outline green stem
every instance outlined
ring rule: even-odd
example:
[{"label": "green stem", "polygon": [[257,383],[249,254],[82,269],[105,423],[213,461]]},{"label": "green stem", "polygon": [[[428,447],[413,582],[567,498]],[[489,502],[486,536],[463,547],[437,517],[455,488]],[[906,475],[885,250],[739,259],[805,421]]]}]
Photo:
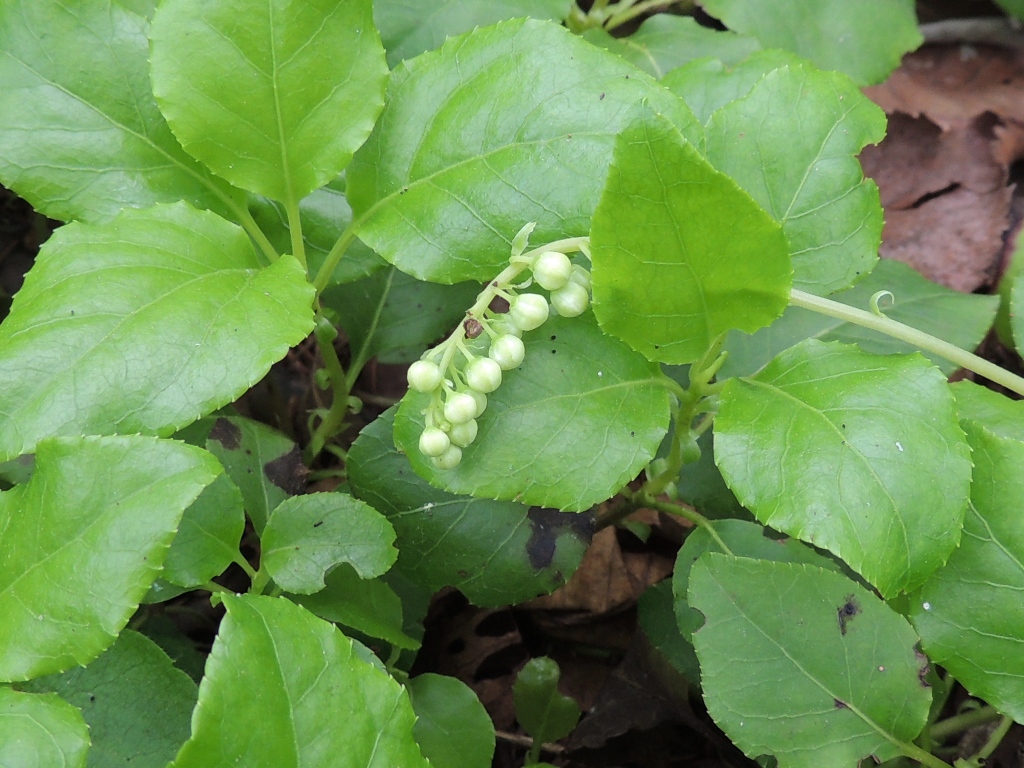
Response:
[{"label": "green stem", "polygon": [[794,289],[791,291],[790,304],[874,330],[940,356],[963,368],[974,372],[1024,397],[1024,379],[1011,373],[996,365],[958,347],[921,331],[888,318]]},{"label": "green stem", "polygon": [[271,263],[275,262],[279,257],[278,253],[253,217],[247,207],[243,205],[239,205],[232,208],[246,232],[256,243],[260,249]]},{"label": "green stem", "polygon": [[238,565],[247,575],[251,582],[256,578],[256,570],[242,557],[240,553],[236,553],[234,559],[234,563]]},{"label": "green stem", "polygon": [[698,526],[704,528],[725,554],[730,555],[735,555],[719,535],[712,522],[691,507],[673,502],[664,502],[650,497],[641,491],[628,497],[633,505],[637,508],[644,507],[686,519]]},{"label": "green stem", "polygon": [[949,764],[914,744],[905,742],[896,742],[895,744],[903,755],[917,761],[928,768],[950,768]]},{"label": "green stem", "polygon": [[292,254],[300,263],[305,270],[307,266],[302,228],[300,212],[298,202],[293,201],[285,205],[291,238]]},{"label": "green stem", "polygon": [[995,728],[984,746],[974,757],[979,765],[984,765],[986,760],[998,747],[1014,723],[1013,717],[1004,716],[997,727]]},{"label": "green stem", "polygon": [[318,296],[326,288],[335,269],[343,256],[356,237],[355,228],[350,225],[341,235],[332,248],[318,272],[314,281],[314,285]]},{"label": "green stem", "polygon": [[231,593],[233,591],[214,582],[210,581],[198,587],[213,594],[220,593]]},{"label": "green stem", "polygon": [[262,566],[252,580],[248,594],[261,595],[270,581],[270,576]]},{"label": "green stem", "polygon": [[321,315],[317,319],[314,331],[314,336],[329,377],[332,393],[332,402],[329,410],[314,431],[304,453],[307,466],[318,456],[327,441],[341,429],[349,408],[349,396],[350,390],[349,381],[333,343],[337,335],[337,331],[331,323]]},{"label": "green stem", "polygon": [[959,714],[938,722],[929,729],[930,738],[940,744],[952,736],[977,726],[998,720],[1001,715],[994,707],[986,706]]},{"label": "green stem", "polygon": [[604,24],[605,29],[610,31],[640,15],[655,8],[667,8],[673,5],[685,4],[687,8],[693,7],[694,3],[690,0],[644,0],[635,4],[631,3],[621,11],[613,14]]}]

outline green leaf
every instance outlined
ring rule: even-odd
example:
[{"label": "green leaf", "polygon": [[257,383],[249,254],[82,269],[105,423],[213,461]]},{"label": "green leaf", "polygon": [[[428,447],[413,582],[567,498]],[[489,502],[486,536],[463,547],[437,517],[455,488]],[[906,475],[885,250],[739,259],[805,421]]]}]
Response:
[{"label": "green leaf", "polygon": [[242,187],[290,205],[332,180],[347,166],[355,150],[365,141],[382,107],[387,73],[384,52],[373,24],[371,0],[277,0],[244,8],[231,0],[164,0],[153,19],[151,56],[154,91],[167,120],[187,151],[225,178]]},{"label": "green leaf", "polygon": [[183,152],[165,122],[150,91],[148,19],[126,11],[110,0],[68,4],[59,0],[8,0],[0,13],[0,182],[27,200],[39,211],[58,220],[107,221],[126,207],[142,207],[184,199],[199,207],[224,208],[230,188]]},{"label": "green leaf", "polygon": [[400,62],[441,46],[447,38],[508,19],[519,17],[529,17],[562,21],[569,12],[570,0],[375,0],[374,5],[374,19],[386,49],[389,66],[394,67]]},{"label": "green leaf", "polygon": [[310,594],[324,588],[324,575],[339,563],[348,563],[364,578],[373,578],[386,572],[398,557],[394,546],[395,532],[386,518],[367,504],[343,493],[315,493],[287,498],[275,508],[261,537],[262,565],[281,588],[294,593]]},{"label": "green leaf", "polygon": [[491,767],[495,746],[494,727],[490,717],[473,690],[456,678],[429,673],[417,676],[406,683],[417,719],[414,729],[414,736],[423,754],[433,765],[448,768],[487,768]]},{"label": "green leaf", "polygon": [[243,765],[247,768],[277,768],[298,765],[330,765],[339,768],[429,768],[412,737],[415,716],[404,689],[380,669],[362,660],[352,641],[333,626],[283,598],[225,595],[223,600],[227,613],[211,652],[193,718],[192,738],[179,751],[172,768],[210,768],[214,766]]},{"label": "green leaf", "polygon": [[1018,18],[1024,19],[1024,0],[995,0],[996,4],[1005,10],[1009,14]]},{"label": "green leaf", "polygon": [[780,768],[850,767],[869,754],[879,761],[899,755],[898,743],[916,738],[926,722],[932,694],[922,678],[927,660],[914,649],[918,639],[906,620],[865,589],[844,576],[809,565],[744,559],[709,552],[692,568],[689,602],[706,617],[706,623],[693,637],[701,667],[704,697],[710,715],[735,744],[751,758],[768,753],[776,755]]},{"label": "green leaf", "polygon": [[[80,709],[87,723],[92,743],[88,763],[91,768],[119,768],[129,764],[134,768],[164,768],[189,736],[191,714],[197,698],[197,686],[185,673],[174,667],[167,655],[151,639],[126,629],[111,647],[86,667],[73,669],[61,675],[43,677],[22,685],[26,689],[39,692],[53,692]],[[55,761],[44,765],[58,765]]]},{"label": "green leaf", "polygon": [[665,580],[647,589],[640,597],[637,604],[637,619],[639,627],[650,643],[676,670],[684,675],[689,682],[696,684],[700,678],[699,667],[689,635],[684,636],[676,623],[672,580]]},{"label": "green leaf", "polygon": [[692,505],[706,517],[711,519],[726,518],[752,518],[749,512],[742,507],[726,484],[714,460],[713,433],[709,430],[699,437],[697,442],[702,454],[697,462],[684,465],[675,481],[679,501]]},{"label": "green leaf", "polygon": [[144,432],[166,435],[233,400],[262,378],[273,364],[312,330],[312,289],[295,259],[286,256],[262,270],[244,231],[213,214],[180,203],[141,211],[127,210],[112,222],[100,225],[72,224],[59,229],[44,245],[0,330],[0,451],[0,457],[9,458],[32,450],[38,440],[49,435],[99,434]]},{"label": "green leaf", "polygon": [[[931,334],[967,350],[973,350],[981,343],[992,324],[999,300],[995,296],[960,293],[931,282],[903,263],[892,259],[882,259],[868,276],[851,289],[831,296],[832,300],[861,309],[868,309],[876,291],[890,291],[894,298],[883,297],[880,302],[886,316]],[[730,333],[725,347],[729,355],[719,374],[720,378],[755,374],[778,353],[807,338],[856,344],[865,352],[888,354],[913,352],[916,348],[899,340],[850,323],[797,307],[789,307],[778,321],[752,335]],[[936,355],[924,353],[947,377],[957,369],[956,365]]]},{"label": "green leaf", "polygon": [[934,661],[947,669],[969,692],[1017,720],[1024,720],[1024,659],[1021,655],[1021,639],[1024,635],[1024,608],[1019,597],[1024,587],[1024,533],[1019,522],[1024,511],[1024,442],[1004,436],[968,420],[965,425],[972,451],[974,470],[970,504],[964,525],[962,542],[944,567],[938,570],[925,584],[911,609],[911,619],[921,638],[925,650]]},{"label": "green leaf", "polygon": [[662,79],[662,83],[686,102],[701,123],[706,124],[714,112],[720,108],[748,94],[753,86],[768,73],[781,67],[798,65],[806,60],[779,49],[769,49],[752,53],[741,61],[731,66],[717,54],[712,58],[700,58],[671,71]]},{"label": "green leaf", "polygon": [[177,586],[191,588],[202,585],[221,573],[239,557],[239,544],[245,524],[242,496],[238,488],[225,473],[209,485],[185,511],[165,560],[161,578]]},{"label": "green leaf", "polygon": [[285,499],[304,492],[308,470],[303,462],[301,451],[293,441],[278,431],[257,421],[235,416],[224,416],[216,418],[207,432],[206,448],[221,461],[228,475],[241,491],[245,508],[258,534],[262,534],[271,513]]},{"label": "green leaf", "polygon": [[506,375],[501,387],[489,396],[487,409],[478,420],[479,437],[463,452],[462,462],[453,470],[436,469],[417,447],[424,425],[423,412],[431,395],[410,391],[403,399],[395,420],[395,445],[405,452],[417,474],[447,491],[580,512],[614,495],[650,461],[666,431],[669,415],[668,393],[661,383],[659,370],[625,345],[601,332],[590,313],[574,318],[551,317],[539,330],[524,335],[527,356],[521,366]]},{"label": "green leaf", "polygon": [[575,700],[558,692],[558,684],[561,674],[558,663],[547,657],[538,657],[530,660],[519,672],[513,687],[513,695],[516,717],[520,725],[535,741],[544,743],[556,741],[567,735],[575,728],[581,713]]},{"label": "green leaf", "polygon": [[758,49],[760,45],[754,38],[725,31],[714,30],[701,25],[693,18],[662,13],[648,17],[636,31],[626,37],[615,37],[600,27],[587,30],[582,36],[589,42],[617,54],[639,68],[660,79],[668,72],[700,57],[715,56],[728,63],[737,61]]},{"label": "green leaf", "polygon": [[396,267],[390,267],[363,280],[330,288],[322,296],[322,304],[337,313],[348,336],[354,359],[362,364],[374,357],[385,363],[409,363],[417,360],[425,350],[465,318],[466,309],[472,305],[481,289],[480,283],[461,283],[451,286],[421,282],[401,272]]},{"label": "green leaf", "polygon": [[396,568],[434,592],[451,585],[457,588],[476,606],[498,606],[517,603],[554,591],[575,572],[588,545],[593,528],[593,518],[507,501],[495,501],[451,494],[431,486],[414,472],[407,457],[395,449],[392,437],[396,408],[392,408],[364,429],[349,451],[347,469],[354,494],[385,514],[396,530],[399,555]]},{"label": "green leaf", "polygon": [[526,222],[538,222],[531,239],[536,243],[589,234],[591,216],[604,182],[615,134],[625,125],[631,105],[645,98],[679,125],[690,142],[701,144],[701,130],[685,105],[650,78],[616,56],[597,49],[553,23],[516,19],[449,40],[439,51],[425,54],[397,68],[391,77],[385,109],[370,139],[357,154],[348,173],[348,197],[354,211],[356,232],[364,242],[404,272],[432,282],[489,281],[507,263],[513,238]]},{"label": "green leaf", "polygon": [[729,380],[722,393],[714,430],[716,462],[735,495],[762,523],[837,554],[887,597],[916,588],[946,559],[958,543],[970,482],[969,449],[956,420],[952,397],[943,375],[920,355],[875,356],[846,345],[809,340],[785,351],[754,378]]},{"label": "green leaf", "polygon": [[847,287],[876,264],[883,222],[877,184],[864,178],[857,156],[865,145],[879,142],[885,136],[885,113],[862,94],[853,82],[841,74],[799,66],[789,66],[772,71],[756,83],[745,97],[726,105],[713,114],[707,126],[707,157],[718,170],[729,175],[781,224],[790,248],[795,287],[822,295]]},{"label": "green leaf", "polygon": [[852,3],[847,0],[702,0],[701,6],[732,30],[756,37],[765,48],[775,47],[792,51],[813,61],[821,68],[844,72],[862,86],[881,82],[897,67],[903,54],[915,49],[924,41],[918,29],[913,0],[862,0]]},{"label": "green leaf", "polygon": [[342,625],[374,638],[382,639],[396,647],[404,649],[417,649],[421,644],[403,632],[403,606],[401,600],[388,584],[380,579],[363,579],[350,565],[343,563],[328,573],[325,580],[325,588],[311,595],[287,595],[290,599],[322,618]]},{"label": "green leaf", "polygon": [[753,331],[775,320],[788,304],[791,273],[786,243],[781,230],[733,180],[718,171],[667,121],[647,105],[634,112],[635,118],[617,139],[607,183],[594,217],[592,232],[594,310],[604,330],[620,338],[652,360],[670,363],[688,363],[698,359],[719,335],[730,329]]},{"label": "green leaf", "polygon": [[202,450],[174,442],[144,437],[46,439],[37,446],[35,471],[31,482],[0,494],[0,534],[5,544],[0,568],[0,680],[13,681],[54,673],[91,661],[114,641],[159,571],[183,511],[221,471],[216,461]]},{"label": "green leaf", "polygon": [[54,694],[39,695],[15,691],[7,687],[0,686],[0,765],[13,768],[40,766],[60,766],[64,768],[84,768],[90,744],[89,731],[80,711]]},{"label": "green leaf", "polygon": [[1024,442],[1024,401],[1014,400],[987,388],[966,380],[952,384],[951,388],[955,396],[957,412],[961,423],[968,422],[986,429],[999,437]]},{"label": "green leaf", "polygon": [[[332,249],[352,220],[351,209],[344,195],[345,180],[342,176],[302,199],[299,208],[305,250],[310,274],[316,275]],[[291,253],[292,245],[286,212],[284,205],[263,197],[253,196],[249,203],[250,213],[278,253]],[[332,274],[329,285],[347,283],[368,276],[388,265],[385,261],[356,238],[348,248]]]}]

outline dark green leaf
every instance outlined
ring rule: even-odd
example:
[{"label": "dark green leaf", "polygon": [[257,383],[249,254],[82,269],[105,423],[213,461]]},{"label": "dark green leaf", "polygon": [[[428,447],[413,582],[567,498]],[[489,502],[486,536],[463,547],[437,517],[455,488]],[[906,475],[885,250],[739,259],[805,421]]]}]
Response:
[{"label": "dark green leaf", "polygon": [[328,623],[283,598],[224,595],[227,612],[209,658],[192,724],[192,735],[174,761],[173,768],[207,768],[232,765],[261,768],[302,765],[347,768],[429,768],[412,737],[415,716],[404,689],[381,670],[361,659],[352,641]]},{"label": "dark green leaf", "polygon": [[517,720],[522,728],[537,742],[553,742],[566,736],[575,728],[581,713],[576,701],[560,693],[558,687],[561,672],[557,663],[548,657],[539,657],[530,660],[519,672],[513,687],[513,696]]},{"label": "dark green leaf", "polygon": [[6,768],[31,768],[37,766],[59,766],[63,768],[84,768],[90,743],[89,732],[80,711],[54,694],[40,695],[15,691],[0,685],[0,764]]},{"label": "dark green leaf", "polygon": [[239,555],[239,545],[245,522],[241,492],[226,474],[222,474],[186,509],[165,560],[161,578],[180,587],[191,588],[204,584],[223,572]]},{"label": "dark green leaf", "polygon": [[646,105],[634,112],[635,118],[618,137],[607,183],[594,217],[592,233],[594,310],[604,330],[622,339],[651,359],[672,364],[696,361],[719,335],[730,329],[753,331],[773,321],[787,307],[791,278],[787,244],[781,230],[734,181],[716,170],[668,121]]},{"label": "dark green leaf", "polygon": [[679,500],[692,505],[706,517],[715,518],[752,518],[749,512],[742,507],[726,484],[714,460],[713,433],[709,430],[698,438],[698,447],[702,450],[699,461],[684,466],[675,482]]},{"label": "dark green leaf", "polygon": [[[870,273],[853,288],[831,296],[832,300],[860,309],[868,309],[876,291],[891,290],[894,299],[881,298],[885,316],[926,332],[968,350],[976,349],[991,326],[998,303],[995,296],[960,293],[931,282],[902,262],[883,258]],[[863,351],[877,354],[907,353],[916,350],[913,346],[860,326],[797,307],[789,307],[778,321],[752,335],[731,333],[725,345],[729,355],[720,372],[720,378],[755,374],[780,352],[806,338],[857,344]],[[936,355],[924,353],[946,375],[952,374],[956,365]]]},{"label": "dark green leaf", "polygon": [[374,5],[374,19],[387,52],[388,64],[393,67],[403,60],[412,58],[423,52],[436,49],[449,37],[517,17],[530,17],[560,21],[567,16],[571,2],[567,0],[375,0]]},{"label": "dark green leaf", "polygon": [[414,729],[414,736],[424,756],[435,766],[447,768],[487,768],[491,767],[495,746],[494,725],[475,692],[459,680],[451,677],[428,673],[415,677],[406,684],[417,719]]},{"label": "dark green leaf", "polygon": [[348,193],[359,238],[406,273],[435,282],[488,281],[507,263],[512,239],[527,222],[538,222],[531,239],[537,243],[586,234],[607,170],[615,134],[624,126],[633,103],[645,98],[674,121],[694,144],[702,143],[701,130],[685,105],[645,75],[615,56],[595,48],[552,23],[517,19],[449,40],[438,52],[428,53],[397,68],[391,77],[386,107],[370,139],[357,154],[348,173]]},{"label": "dark green leaf", "polygon": [[261,537],[262,565],[281,588],[294,593],[310,594],[324,588],[324,577],[329,570],[342,562],[351,565],[362,578],[372,578],[385,573],[395,561],[398,553],[393,546],[395,531],[385,517],[365,503],[343,493],[316,493],[287,498],[275,508]]},{"label": "dark green leaf", "polygon": [[183,511],[222,470],[212,456],[199,449],[163,439],[132,437],[47,439],[36,450],[36,468],[31,482],[0,494],[0,534],[4,543],[4,557],[0,563],[0,681],[21,680],[54,673],[91,661],[113,642],[158,573]]},{"label": "dark green leaf", "polygon": [[708,553],[693,566],[688,593],[690,604],[704,615],[707,623],[692,636],[701,667],[704,698],[714,722],[750,757],[774,753],[781,768],[852,768],[868,754],[881,761],[899,755],[897,744],[916,738],[926,721],[932,694],[922,678],[928,662],[914,649],[918,638],[906,620],[867,590],[842,575],[806,564],[772,562]]},{"label": "dark green leaf", "polygon": [[229,402],[248,389],[312,329],[312,290],[299,263],[288,256],[261,270],[245,232],[215,215],[180,204],[125,211],[114,221],[100,225],[72,224],[60,229],[46,242],[0,329],[0,455],[7,459],[32,450],[38,440],[49,435],[144,432],[166,435]]},{"label": "dark green leaf", "polygon": [[877,259],[883,221],[877,186],[864,178],[857,156],[865,145],[879,142],[885,135],[886,118],[882,110],[862,95],[854,83],[839,73],[817,71],[810,67],[790,66],[773,70],[755,84],[744,98],[731,102],[714,113],[707,126],[707,158],[719,170],[735,179],[756,201],[782,225],[789,245],[796,287],[822,295],[849,287],[859,276],[870,271]]},{"label": "dark green leaf", "polygon": [[969,449],[956,420],[951,393],[942,374],[919,355],[875,356],[846,345],[809,340],[784,351],[754,379],[730,379],[722,394],[715,426],[715,457],[726,481],[741,502],[764,524],[837,554],[887,597],[918,587],[946,559],[958,543],[970,482]]},{"label": "dark green leaf", "polygon": [[757,50],[761,45],[752,37],[714,30],[700,25],[693,18],[664,14],[657,14],[646,19],[635,32],[626,37],[614,37],[599,26],[582,34],[585,40],[619,55],[639,68],[660,79],[669,71],[702,57],[714,56],[730,64]]},{"label": "dark green leaf", "polygon": [[154,91],[167,120],[187,151],[225,178],[242,187],[291,205],[339,175],[368,135],[382,107],[387,71],[382,44],[373,25],[371,0],[285,0],[242,7],[232,0],[164,0],[153,19],[151,60]]},{"label": "dark green leaf", "polygon": [[330,288],[322,296],[322,304],[338,313],[341,325],[348,335],[354,359],[363,363],[374,357],[386,363],[407,363],[415,361],[428,346],[452,330],[465,316],[466,310],[472,305],[481,289],[479,283],[461,283],[451,286],[421,282],[391,267],[362,280]]},{"label": "dark green leaf", "polygon": [[517,603],[552,591],[563,584],[578,567],[589,540],[593,525],[592,517],[527,506],[514,502],[493,501],[454,495],[430,486],[414,472],[407,457],[395,449],[392,439],[395,409],[391,409],[363,430],[349,452],[347,467],[354,494],[365,500],[387,516],[397,532],[398,561],[395,567],[432,591],[455,585],[474,605],[493,606]]},{"label": "dark green leaf", "polygon": [[191,714],[197,698],[196,685],[185,673],[175,668],[166,654],[146,636],[125,629],[111,647],[86,667],[73,669],[61,675],[44,677],[23,685],[26,689],[41,692],[52,691],[80,709],[88,726],[92,743],[88,763],[91,768],[164,768],[189,736]]},{"label": "dark green leaf", "polygon": [[960,381],[952,385],[958,415],[961,422],[969,422],[986,429],[999,437],[1024,442],[1024,401],[1013,400],[992,390],[969,381]]},{"label": "dark green leaf", "polygon": [[1020,523],[1024,508],[1024,442],[1003,436],[981,425],[965,421],[975,471],[961,545],[951,556],[948,563],[929,579],[912,605],[911,618],[928,655],[944,667],[970,692],[1017,720],[1024,719],[1024,658],[1020,653],[1024,627],[1024,607],[1019,596],[1024,589],[1024,534]]},{"label": "dark green leaf", "polygon": [[676,670],[680,672],[691,682],[695,684],[700,680],[699,667],[689,635],[682,634],[676,620],[672,580],[665,580],[649,588],[640,596],[637,606],[637,618],[639,626],[651,644]]},{"label": "dark green leaf", "polygon": [[142,207],[184,199],[200,207],[224,208],[231,190],[183,151],[165,123],[152,94],[149,73],[148,21],[108,0],[68,3],[57,0],[8,0],[0,12],[0,182],[31,202],[37,210],[59,220],[107,221],[127,206]]},{"label": "dark green leaf", "polygon": [[757,37],[763,46],[787,49],[810,59],[823,69],[835,69],[845,73],[862,86],[881,82],[899,65],[902,55],[917,48],[923,40],[918,29],[913,0],[814,0],[702,0],[701,4],[707,12],[720,19],[732,30]]},{"label": "dark green leaf", "polygon": [[583,511],[615,494],[651,460],[666,430],[668,419],[668,392],[659,383],[660,371],[626,346],[601,332],[590,312],[577,318],[552,317],[539,329],[524,335],[526,358],[519,368],[507,373],[501,387],[489,396],[487,410],[479,419],[479,437],[464,451],[461,464],[453,470],[436,469],[417,449],[424,422],[422,413],[430,395],[410,391],[403,400],[395,420],[395,445],[405,452],[417,473],[434,485],[455,493],[508,500],[572,511]]}]

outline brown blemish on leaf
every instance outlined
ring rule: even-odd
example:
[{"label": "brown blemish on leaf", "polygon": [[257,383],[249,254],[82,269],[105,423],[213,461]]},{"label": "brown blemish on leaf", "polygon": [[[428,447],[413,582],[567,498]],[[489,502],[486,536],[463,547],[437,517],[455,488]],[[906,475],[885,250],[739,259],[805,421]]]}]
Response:
[{"label": "brown blemish on leaf", "polygon": [[295,445],[290,451],[264,465],[263,470],[265,475],[270,482],[290,495],[299,495],[305,490],[306,478],[308,471],[303,463],[301,452]]},{"label": "brown blemish on leaf", "polygon": [[928,680],[928,676],[930,672],[929,658],[915,645],[914,651],[916,659],[918,663],[918,677],[920,685],[925,688],[931,688],[931,684]]},{"label": "brown blemish on leaf", "polygon": [[563,529],[568,529],[584,542],[589,542],[594,532],[594,519],[592,513],[566,513],[553,509],[534,506],[528,511],[528,519],[531,529],[531,535],[526,545],[526,551],[531,564],[535,569],[540,570],[550,565],[554,557],[558,537]]},{"label": "brown blemish on leaf", "polygon": [[838,622],[842,636],[846,634],[848,624],[861,610],[856,600],[854,595],[850,594],[845,598],[845,602],[837,610]]},{"label": "brown blemish on leaf", "polygon": [[241,443],[242,434],[239,427],[227,419],[218,417],[209,435],[209,439],[219,442],[226,450],[234,450],[238,449]]},{"label": "brown blemish on leaf", "polygon": [[838,710],[839,709],[847,709],[849,708],[847,704],[838,698],[834,698],[834,708]]}]

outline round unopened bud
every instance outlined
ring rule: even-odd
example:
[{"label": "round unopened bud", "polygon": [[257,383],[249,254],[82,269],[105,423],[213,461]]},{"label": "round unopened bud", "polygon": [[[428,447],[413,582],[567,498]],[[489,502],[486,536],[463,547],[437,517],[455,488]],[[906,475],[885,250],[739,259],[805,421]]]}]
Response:
[{"label": "round unopened bud", "polygon": [[503,336],[510,335],[518,338],[522,335],[523,331],[519,326],[517,326],[508,313],[497,316],[490,324],[491,329],[499,336]]},{"label": "round unopened bud", "polygon": [[562,317],[575,317],[581,314],[588,308],[590,301],[589,292],[577,283],[571,282],[551,294],[551,304]]},{"label": "round unopened bud", "polygon": [[446,470],[454,469],[461,462],[462,452],[460,448],[452,444],[445,452],[438,456],[431,459],[433,466],[439,469]]},{"label": "round unopened bud", "polygon": [[485,412],[487,405],[487,399],[484,394],[476,390],[470,389],[468,393],[473,397],[476,408],[474,418],[478,418]]},{"label": "round unopened bud", "polygon": [[501,385],[502,376],[500,364],[489,358],[476,358],[468,364],[465,370],[465,379],[470,388],[479,392],[486,394],[494,391]]},{"label": "round unopened bud", "polygon": [[549,313],[547,299],[537,294],[524,294],[517,297],[510,307],[509,315],[514,323],[525,332],[538,328],[548,319]]},{"label": "round unopened bud", "polygon": [[499,365],[502,370],[511,370],[517,367],[523,362],[525,355],[525,347],[521,339],[514,335],[508,334],[499,337],[492,342],[488,353],[489,357]]},{"label": "round unopened bud", "polygon": [[563,253],[555,251],[547,251],[539,255],[533,265],[532,270],[535,281],[545,289],[551,291],[557,290],[566,284],[570,278],[573,266],[568,257]]},{"label": "round unopened bud", "polygon": [[591,273],[586,269],[578,265],[573,265],[572,271],[569,278],[569,281],[579,284],[589,292],[591,288]]},{"label": "round unopened bud", "polygon": [[443,431],[435,427],[427,427],[420,436],[419,445],[419,449],[422,454],[431,457],[436,457],[442,455],[449,447],[451,442],[449,436]]},{"label": "round unopened bud", "polygon": [[449,435],[452,443],[461,447],[467,447],[475,440],[478,433],[478,425],[475,419],[469,421],[453,425]]},{"label": "round unopened bud", "polygon": [[477,403],[475,399],[471,394],[464,392],[454,393],[449,395],[444,405],[443,412],[446,419],[454,425],[466,422],[476,417],[477,413]]},{"label": "round unopened bud", "polygon": [[407,375],[408,384],[413,390],[424,393],[433,391],[441,383],[442,375],[439,366],[435,363],[425,360],[418,360],[411,365],[408,370]]}]

